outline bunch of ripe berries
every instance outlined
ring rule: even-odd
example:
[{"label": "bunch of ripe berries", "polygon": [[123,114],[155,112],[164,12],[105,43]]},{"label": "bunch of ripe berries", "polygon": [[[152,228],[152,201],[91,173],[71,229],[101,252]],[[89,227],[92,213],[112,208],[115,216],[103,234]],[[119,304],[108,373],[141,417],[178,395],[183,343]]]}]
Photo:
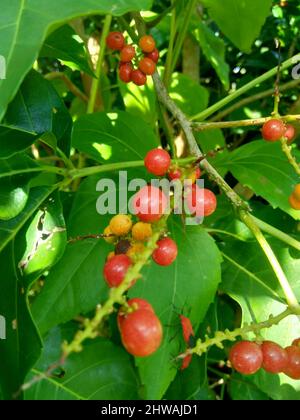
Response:
[{"label": "bunch of ripe berries", "polygon": [[[138,58],[136,47],[133,45],[126,44],[124,35],[120,32],[111,32],[106,39],[107,45],[111,50],[120,51],[119,77],[124,83],[128,83],[132,82],[138,86],[144,86],[147,82],[147,76],[152,76],[156,70],[156,65],[159,59],[159,53],[155,41],[152,36],[148,35],[143,36],[139,41],[139,46],[141,53]],[[138,67],[134,67],[133,61],[135,61]]]}]

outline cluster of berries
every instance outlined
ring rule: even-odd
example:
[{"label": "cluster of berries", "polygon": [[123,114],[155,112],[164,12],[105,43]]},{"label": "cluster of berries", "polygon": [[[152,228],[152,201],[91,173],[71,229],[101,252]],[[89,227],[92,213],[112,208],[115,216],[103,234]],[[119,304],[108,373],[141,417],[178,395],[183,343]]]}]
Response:
[{"label": "cluster of berries", "polygon": [[[146,35],[141,38],[139,42],[139,47],[141,51],[140,57],[137,56],[137,52],[135,46],[126,44],[124,35],[119,32],[111,32],[106,39],[107,45],[109,48],[115,51],[120,51],[119,77],[124,83],[128,83],[132,82],[138,86],[144,86],[147,82],[147,76],[152,76],[156,70],[156,65],[159,60],[159,53],[155,41],[152,36]],[[137,68],[134,67],[133,61],[137,62]]]},{"label": "cluster of berries", "polygon": [[269,119],[263,126],[262,131],[262,135],[265,140],[271,142],[275,142],[281,140],[282,138],[286,138],[288,142],[288,143],[292,143],[295,138],[295,133],[296,135],[295,128],[291,125],[286,125],[282,120],[276,119]]},{"label": "cluster of berries", "polygon": [[262,368],[269,373],[276,374],[283,373],[295,380],[300,380],[300,339],[296,339],[293,344],[285,349],[273,342],[269,341],[265,341],[260,345],[254,342],[248,341],[243,341],[239,342],[233,346],[230,352],[229,359],[234,369],[240,373],[246,375],[251,375],[257,373]]}]

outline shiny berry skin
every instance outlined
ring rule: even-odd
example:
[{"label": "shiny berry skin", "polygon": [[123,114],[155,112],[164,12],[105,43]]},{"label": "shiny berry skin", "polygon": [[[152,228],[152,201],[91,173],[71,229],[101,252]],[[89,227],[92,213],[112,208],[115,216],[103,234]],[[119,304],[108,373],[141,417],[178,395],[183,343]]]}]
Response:
[{"label": "shiny berry skin", "polygon": [[155,63],[157,64],[159,60],[160,56],[159,50],[156,48],[150,53],[148,53],[144,56],[150,59]]},{"label": "shiny berry skin", "polygon": [[138,218],[143,222],[150,223],[157,222],[164,215],[169,203],[168,199],[162,190],[156,187],[150,186],[145,186],[133,197],[132,201],[133,209]]},{"label": "shiny berry skin", "polygon": [[155,263],[161,266],[168,266],[172,264],[176,259],[178,254],[178,249],[176,243],[170,238],[164,238],[157,242],[158,247],[153,253],[152,257]]},{"label": "shiny berry skin", "polygon": [[172,168],[169,170],[168,177],[170,181],[176,180],[180,180],[182,176],[182,171],[178,168]]},{"label": "shiny berry skin", "polygon": [[106,42],[108,47],[113,50],[122,50],[125,44],[125,39],[122,33],[118,32],[111,32],[106,39]]},{"label": "shiny berry skin", "polygon": [[180,319],[182,328],[184,341],[188,344],[189,344],[190,338],[192,336],[194,337],[195,335],[192,324],[189,318],[185,317],[184,315],[180,315]]},{"label": "shiny berry skin", "polygon": [[284,135],[286,131],[286,128],[284,124],[281,120],[275,119],[271,119],[265,123],[262,129],[262,133],[263,137],[266,141],[274,142],[280,140]]},{"label": "shiny berry skin", "polygon": [[189,210],[192,214],[198,217],[207,217],[213,214],[217,207],[217,199],[214,193],[207,189],[202,189],[197,186],[199,185],[193,184],[191,192],[189,192],[186,198],[186,202]]},{"label": "shiny berry skin", "polygon": [[151,76],[155,73],[156,69],[156,64],[150,59],[146,57],[141,60],[139,64],[139,69],[145,74]]},{"label": "shiny berry skin", "polygon": [[118,255],[126,254],[130,248],[131,246],[131,245],[130,241],[126,240],[120,240],[115,247],[115,254]]},{"label": "shiny berry skin", "polygon": [[131,217],[127,216],[129,215],[124,215],[120,214],[113,217],[110,222],[109,226],[112,232],[117,236],[122,236],[126,235],[131,231],[132,225]]},{"label": "shiny berry skin", "polygon": [[145,35],[140,39],[139,44],[140,47],[144,53],[151,53],[155,50],[156,46],[155,40],[154,40],[152,36],[148,35]]},{"label": "shiny berry skin", "polygon": [[120,329],[122,342],[127,351],[132,355],[136,357],[147,357],[154,353],[160,346],[162,341],[163,333],[162,327],[160,321],[154,313],[149,310],[141,309],[127,315],[121,323],[121,328]]},{"label": "shiny berry skin", "polygon": [[168,152],[162,149],[154,149],[147,153],[147,154],[144,160],[144,163],[147,170],[150,173],[157,176],[164,176],[168,171],[171,164],[171,160],[170,156]]},{"label": "shiny berry skin", "polygon": [[259,345],[255,343],[248,341],[239,342],[233,346],[230,352],[229,359],[231,363],[233,368],[238,372],[245,375],[250,375],[254,374],[259,371],[262,366],[263,360],[263,354],[261,349]]},{"label": "shiny berry skin", "polygon": [[131,74],[131,81],[138,86],[142,86],[146,84],[147,82],[147,76],[142,72],[138,69],[134,70],[133,70]]},{"label": "shiny berry skin", "polygon": [[188,355],[183,359],[181,367],[181,370],[183,370],[187,369],[192,361],[192,357],[193,355],[191,354],[189,355]]},{"label": "shiny berry skin", "polygon": [[295,210],[300,210],[300,201],[298,201],[295,197],[293,193],[289,198],[289,202],[291,207]]},{"label": "shiny berry skin", "polygon": [[300,347],[300,338],[299,338],[295,340],[294,340],[292,345],[298,347]]},{"label": "shiny berry skin", "polygon": [[132,229],[132,236],[134,240],[144,242],[148,240],[152,236],[152,232],[153,233],[151,224],[147,223],[139,222],[135,224]]},{"label": "shiny berry skin", "polygon": [[292,143],[295,138],[296,132],[295,127],[291,125],[290,124],[286,126],[286,131],[285,129],[284,137],[287,139],[288,143]]},{"label": "shiny berry skin", "polygon": [[128,83],[131,82],[131,77],[133,69],[133,65],[130,63],[122,63],[120,66],[119,70],[119,74],[120,80],[124,82],[124,83]]},{"label": "shiny berry skin", "polygon": [[121,51],[120,54],[120,58],[121,62],[126,63],[131,62],[134,57],[135,57],[136,53],[136,52],[135,48],[131,45],[125,45]]},{"label": "shiny berry skin", "polygon": [[288,356],[286,351],[282,347],[275,343],[270,341],[266,341],[262,343],[261,348],[263,355],[263,364],[262,366],[264,370],[270,373],[277,374],[284,372],[288,364]]},{"label": "shiny berry skin", "polygon": [[135,310],[139,310],[143,309],[144,310],[148,310],[154,313],[154,310],[151,304],[147,301],[143,299],[139,298],[133,298],[129,300],[127,302],[130,307],[135,307]]},{"label": "shiny berry skin", "polygon": [[286,351],[288,355],[288,364],[284,372],[285,374],[291,378],[296,380],[300,380],[300,348],[295,346],[291,346],[286,348]]},{"label": "shiny berry skin", "polygon": [[131,259],[126,255],[116,255],[110,259],[106,263],[104,267],[103,274],[106,282],[110,288],[117,287],[122,283],[125,277],[128,270],[132,264]]}]

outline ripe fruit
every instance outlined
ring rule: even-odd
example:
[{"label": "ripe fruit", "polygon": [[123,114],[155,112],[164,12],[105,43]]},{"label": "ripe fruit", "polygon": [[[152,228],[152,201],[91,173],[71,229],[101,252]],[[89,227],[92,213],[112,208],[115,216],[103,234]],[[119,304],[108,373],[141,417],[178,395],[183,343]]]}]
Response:
[{"label": "ripe fruit", "polygon": [[126,254],[129,249],[130,249],[131,245],[130,241],[126,240],[120,240],[117,244],[115,248],[115,254],[117,255]]},{"label": "ripe fruit", "polygon": [[284,372],[286,375],[293,379],[298,380],[300,379],[300,348],[295,346],[291,346],[286,348],[286,351],[288,355],[288,364]]},{"label": "ripe fruit", "polygon": [[182,176],[182,172],[179,168],[173,167],[175,168],[171,168],[168,174],[168,178],[172,181],[173,180],[180,180]]},{"label": "ripe fruit", "polygon": [[233,346],[230,352],[229,359],[234,369],[240,373],[246,375],[250,375],[254,374],[262,367],[263,359],[263,354],[260,346],[255,343],[248,341],[241,341]]},{"label": "ripe fruit", "polygon": [[122,33],[118,32],[111,32],[108,36],[106,40],[107,45],[110,49],[115,50],[122,50],[125,44],[125,39]]},{"label": "ripe fruit", "polygon": [[169,169],[171,163],[171,159],[169,153],[166,151],[162,149],[154,149],[150,151],[149,151],[146,156],[144,162],[145,166],[149,173],[150,173],[157,176],[164,176],[167,172]]},{"label": "ripe fruit", "polygon": [[166,211],[168,206],[168,199],[162,190],[156,187],[150,186],[146,186],[141,189],[132,199],[132,204],[134,212],[142,222],[156,222],[161,219],[161,218]]},{"label": "ripe fruit", "polygon": [[132,61],[136,54],[136,52],[135,48],[131,45],[125,45],[123,49],[121,50],[120,57],[121,62],[127,63]]},{"label": "ripe fruit", "polygon": [[145,248],[144,244],[140,242],[136,242],[138,243],[135,243],[128,249],[127,254],[129,257],[133,259],[138,255],[143,252],[144,252]]},{"label": "ripe fruit", "polygon": [[298,201],[300,201],[300,184],[296,185],[296,186],[293,193],[294,198]]},{"label": "ripe fruit", "polygon": [[146,84],[147,82],[147,77],[144,73],[139,70],[133,70],[131,74],[131,81],[138,86],[142,86]]},{"label": "ripe fruit", "polygon": [[289,125],[286,126],[286,131],[285,129],[284,137],[287,139],[288,143],[292,143],[295,137],[296,132],[295,127],[289,124]]},{"label": "ripe fruit", "polygon": [[152,233],[153,233],[151,224],[147,223],[139,222],[135,224],[132,229],[132,235],[133,239],[139,241],[144,242],[148,240],[152,235]]},{"label": "ripe fruit", "polygon": [[264,139],[268,141],[273,142],[280,140],[284,135],[286,130],[286,128],[284,124],[281,120],[275,119],[271,119],[265,123],[262,129],[262,134]]},{"label": "ripe fruit", "polygon": [[144,53],[151,53],[155,50],[156,46],[155,40],[154,40],[152,36],[148,35],[145,35],[140,39],[139,44],[140,47]]},{"label": "ripe fruit", "polygon": [[130,231],[132,227],[132,222],[130,217],[126,215],[117,215],[112,218],[110,222],[109,226],[112,232],[117,236],[122,236],[127,235]]},{"label": "ripe fruit", "polygon": [[154,310],[151,304],[147,301],[143,299],[139,298],[132,298],[127,302],[129,306],[135,308],[135,310],[140,310],[140,309],[152,311],[150,312],[154,313]]},{"label": "ripe fruit", "polygon": [[293,193],[289,198],[289,202],[291,207],[296,210],[300,210],[300,201],[298,201],[295,197]]},{"label": "ripe fruit", "polygon": [[294,341],[292,345],[298,347],[296,346],[300,347],[300,338],[295,340]]},{"label": "ripe fruit", "polygon": [[107,261],[104,267],[103,274],[106,281],[109,287],[117,287],[121,284],[125,277],[128,270],[132,263],[131,259],[126,255],[116,255]]},{"label": "ripe fruit", "polygon": [[124,83],[128,83],[131,82],[131,77],[133,69],[133,65],[130,63],[122,63],[120,66],[119,70],[119,74],[120,80],[124,82]]},{"label": "ripe fruit", "polygon": [[172,264],[176,259],[178,254],[178,249],[176,243],[170,238],[165,238],[157,242],[158,247],[153,253],[152,257],[156,264],[163,266],[168,266]]},{"label": "ripe fruit", "polygon": [[112,231],[110,227],[108,225],[104,230],[104,232],[103,233],[105,242],[109,243],[110,244],[114,244],[116,240],[115,236]]},{"label": "ripe fruit", "polygon": [[134,356],[139,357],[147,357],[154,353],[159,347],[161,343],[163,334],[161,323],[155,314],[148,309],[140,309],[127,315],[119,324],[121,327],[120,329],[122,342],[127,351]]},{"label": "ripe fruit", "polygon": [[207,189],[201,189],[195,184],[194,184],[191,191],[187,194],[186,201],[188,208],[192,215],[199,217],[206,217],[212,215],[215,211],[217,207],[217,199],[214,193]]},{"label": "ripe fruit", "polygon": [[192,336],[194,337],[195,335],[192,324],[189,318],[185,317],[184,315],[180,315],[180,319],[183,333],[183,336],[186,343],[189,344],[190,340],[191,335]]},{"label": "ripe fruit", "polygon": [[151,53],[147,53],[145,56],[150,59],[155,63],[157,64],[159,60],[160,54],[158,49],[156,47]]},{"label": "ripe fruit", "polygon": [[193,182],[191,183],[195,183],[197,180],[198,179],[201,177],[201,171],[199,167],[197,167],[193,173],[193,174],[188,177],[188,179],[189,179]]},{"label": "ripe fruit", "polygon": [[261,345],[261,349],[263,354],[263,364],[262,366],[264,370],[270,373],[277,374],[283,372],[287,366],[288,362],[288,356],[286,351],[282,347],[275,343],[270,341],[266,341]]},{"label": "ripe fruit", "polygon": [[142,59],[139,64],[139,68],[144,74],[152,76],[155,72],[156,68],[156,66],[155,62],[150,59],[146,57]]}]

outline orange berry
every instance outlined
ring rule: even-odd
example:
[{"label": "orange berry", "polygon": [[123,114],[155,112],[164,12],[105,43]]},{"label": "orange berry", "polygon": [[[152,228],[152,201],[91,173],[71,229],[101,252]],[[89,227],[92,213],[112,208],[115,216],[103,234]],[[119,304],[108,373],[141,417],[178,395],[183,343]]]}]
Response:
[{"label": "orange berry", "polygon": [[293,194],[292,194],[289,199],[290,206],[295,210],[300,210],[300,201],[297,200]]},{"label": "orange berry", "polygon": [[296,186],[294,190],[293,195],[295,199],[295,200],[300,201],[300,184],[296,185]]},{"label": "orange berry", "polygon": [[120,215],[114,216],[111,220],[109,225],[111,232],[117,236],[124,236],[128,234],[131,230],[132,226],[132,222],[130,217],[126,215]]},{"label": "orange berry", "polygon": [[155,72],[156,68],[156,64],[150,59],[146,57],[141,60],[139,64],[139,69],[146,75],[152,76]]},{"label": "orange berry", "polygon": [[139,45],[143,52],[148,53],[150,53],[154,51],[156,47],[156,45],[155,41],[152,36],[148,35],[146,35],[142,37],[139,42]]},{"label": "orange berry", "polygon": [[152,235],[152,228],[151,224],[146,223],[142,222],[139,222],[135,224],[132,229],[132,235],[134,240],[144,242],[148,240]]}]

